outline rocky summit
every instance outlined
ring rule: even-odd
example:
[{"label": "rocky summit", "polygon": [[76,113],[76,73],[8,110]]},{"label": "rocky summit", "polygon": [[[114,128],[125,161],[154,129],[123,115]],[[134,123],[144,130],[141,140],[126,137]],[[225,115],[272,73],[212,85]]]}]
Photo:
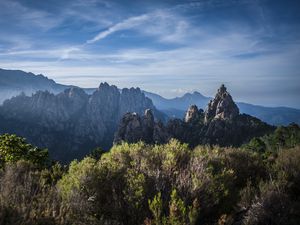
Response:
[{"label": "rocky summit", "polygon": [[152,118],[150,109],[146,111],[144,116],[140,117],[137,113],[131,114],[126,114],[121,121],[115,136],[115,143],[119,143],[122,141],[126,141],[131,143],[139,141],[144,141],[147,143],[165,143],[171,138],[175,138],[192,146],[203,144],[226,146],[238,146],[247,142],[254,137],[261,136],[274,130],[273,126],[269,125],[254,117],[244,114],[240,114],[237,106],[224,85],[221,85],[216,94],[215,98],[210,101],[205,111],[199,108],[195,105],[191,105],[188,109],[183,120],[177,119],[170,120],[166,125],[156,122],[151,119],[147,123],[143,122],[148,117]]},{"label": "rocky summit", "polygon": [[198,110],[198,107],[195,105],[191,105],[188,109],[185,115],[184,122],[189,123],[193,122],[194,121],[198,121],[203,115],[203,111],[202,109]]},{"label": "rocky summit", "polygon": [[220,88],[218,90],[216,94],[214,99],[210,100],[207,107],[205,111],[205,123],[207,123],[213,119],[233,119],[239,115],[239,110],[237,106],[233,100],[231,96],[224,85],[223,83]]},{"label": "rocky summit", "polygon": [[[86,155],[94,148],[99,146],[107,150],[112,145],[115,131],[122,116],[128,112],[132,112],[143,113],[146,109],[150,109],[153,114],[148,112],[145,116],[143,123],[148,126],[142,131],[148,135],[153,132],[147,128],[152,126],[152,121],[156,118],[161,120],[165,119],[164,114],[160,113],[153,105],[151,100],[144,95],[139,88],[125,88],[120,90],[115,86],[105,83],[101,83],[99,87],[91,95],[87,94],[82,89],[75,87],[70,88],[56,95],[46,91],[39,91],[31,96],[27,96],[23,94],[5,101],[0,108],[0,133],[14,133],[25,137],[32,143],[40,147],[44,147],[48,148],[50,153],[53,158],[63,161],[67,161],[76,158],[80,158]],[[134,122],[131,126],[135,126]],[[133,141],[137,139],[130,139]]]},{"label": "rocky summit", "polygon": [[148,144],[159,143],[166,143],[170,138],[164,125],[160,122],[156,122],[151,109],[147,109],[142,117],[135,113],[126,113],[123,117],[119,125],[118,130],[116,133],[114,141],[115,144],[121,143],[122,141],[126,141],[130,143],[134,143],[139,141],[143,141]]}]

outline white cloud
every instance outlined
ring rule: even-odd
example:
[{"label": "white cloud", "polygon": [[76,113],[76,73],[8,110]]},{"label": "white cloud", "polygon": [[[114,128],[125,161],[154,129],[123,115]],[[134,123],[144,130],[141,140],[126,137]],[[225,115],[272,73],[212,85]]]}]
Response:
[{"label": "white cloud", "polygon": [[86,42],[87,44],[91,44],[101,40],[116,32],[126,30],[134,30],[145,35],[158,37],[159,40],[167,42],[177,42],[181,41],[186,34],[186,32],[189,28],[188,21],[187,21],[175,14],[167,10],[156,10],[156,11],[128,18],[122,21],[111,26],[107,29],[99,33],[94,37]]},{"label": "white cloud", "polygon": [[[207,95],[213,95],[216,87],[222,82],[229,84],[236,100],[242,100],[260,104],[276,104],[273,95],[273,103],[267,98],[257,98],[257,93],[263,93],[265,88],[280,85],[295,88],[300,81],[294,73],[300,67],[294,61],[300,57],[299,46],[292,46],[282,51],[259,54],[255,57],[244,60],[235,55],[258,53],[269,50],[256,44],[257,35],[230,33],[212,37],[208,35],[200,42],[193,42],[188,46],[175,49],[158,51],[150,48],[128,49],[107,53],[89,50],[83,48],[63,47],[55,49],[28,51],[18,51],[0,54],[0,67],[21,69],[38,73],[43,73],[59,82],[87,87],[96,87],[104,80],[122,87],[139,86],[150,91],[159,92],[170,98],[186,91],[197,90]],[[278,95],[283,94],[278,89]]]},{"label": "white cloud", "polygon": [[95,42],[105,38],[109,35],[115,32],[128,29],[133,28],[139,25],[143,22],[149,20],[149,14],[143,14],[143,15],[132,17],[123,21],[112,26],[106,30],[101,32],[98,34],[93,38],[87,41],[88,44],[91,44]]}]

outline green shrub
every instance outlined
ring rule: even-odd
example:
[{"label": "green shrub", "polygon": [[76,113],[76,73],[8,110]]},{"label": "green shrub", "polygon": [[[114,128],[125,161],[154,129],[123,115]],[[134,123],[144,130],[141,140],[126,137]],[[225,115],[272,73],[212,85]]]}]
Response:
[{"label": "green shrub", "polygon": [[[297,144],[297,128],[288,128],[278,136],[270,135],[260,139],[254,139],[249,145],[242,148],[223,148],[216,146],[198,146],[194,150],[174,139],[163,145],[149,145],[142,143],[131,144],[123,143],[114,147],[108,152],[102,153],[93,157],[87,157],[80,161],[74,160],[67,169],[57,163],[47,167],[42,166],[43,159],[35,161],[35,157],[27,157],[26,151],[33,147],[17,137],[7,137],[2,140],[9,140],[5,152],[11,154],[11,158],[2,157],[3,166],[0,176],[0,224],[73,224],[77,225],[102,224],[131,225],[140,224],[173,225],[182,224],[186,225],[197,224],[201,225],[230,224],[282,224],[286,221],[290,224],[295,224],[299,221],[300,153],[300,148]],[[273,151],[269,151],[282,135],[287,139],[283,146]]]},{"label": "green shrub", "polygon": [[38,165],[42,166],[46,166],[49,162],[48,154],[48,150],[44,149],[40,149],[31,145],[27,143],[25,138],[19,137],[15,135],[14,135],[5,134],[0,136],[0,168],[4,166],[6,164],[4,163],[12,162],[16,162],[19,160],[26,160]]},{"label": "green shrub", "polygon": [[27,161],[19,161],[13,164],[9,163],[6,164],[0,176],[1,181],[0,184],[0,220],[1,224],[8,224],[6,225],[15,224],[26,224],[30,225],[41,224],[66,224],[65,212],[66,212],[64,207],[61,203],[61,199],[55,187],[56,186],[45,184],[42,172],[33,164]]}]

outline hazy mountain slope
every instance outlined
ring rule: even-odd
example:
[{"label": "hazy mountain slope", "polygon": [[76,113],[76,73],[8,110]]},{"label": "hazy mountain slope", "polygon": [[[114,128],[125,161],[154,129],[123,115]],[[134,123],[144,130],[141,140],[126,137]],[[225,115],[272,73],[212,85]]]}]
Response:
[{"label": "hazy mountain slope", "polygon": [[[183,118],[188,107],[193,104],[197,105],[200,108],[204,109],[211,98],[204,96],[197,92],[184,94],[182,97],[178,97],[171,99],[167,99],[157,94],[152,93],[148,92],[144,92],[146,96],[150,98],[153,102],[156,107],[172,118]],[[285,107],[267,107],[249,104],[248,103],[236,102],[239,108],[241,113],[245,113],[256,117],[270,124],[275,125],[285,125],[289,124],[293,122],[300,124],[300,109],[297,109]]]},{"label": "hazy mountain slope", "polygon": [[249,104],[247,103],[237,103],[242,113],[246,113],[259,118],[260,119],[269,123],[269,124],[280,125],[287,125],[294,122],[295,123],[300,124],[300,109],[297,109],[285,107],[267,107]]},{"label": "hazy mountain slope", "polygon": [[200,108],[204,108],[207,104],[208,102],[211,98],[204,96],[198,92],[188,93],[184,94],[182,97],[178,97],[170,99],[163,98],[162,96],[149,92],[144,91],[145,95],[150,98],[153,102],[153,103],[158,109],[163,110],[175,109],[180,110],[186,110],[190,105],[194,104],[200,107]]},{"label": "hazy mountain slope", "polygon": [[52,80],[42,75],[36,75],[32,73],[28,73],[20,70],[8,70],[0,69],[0,105],[4,100],[19,95],[22,91],[27,95],[34,93],[39,90],[47,90],[52,93],[58,93],[62,91],[67,88],[69,88],[72,86],[63,85],[59,84]]},{"label": "hazy mountain slope", "polygon": [[103,148],[107,149],[111,146],[118,123],[121,117],[127,112],[133,112],[142,113],[147,109],[151,109],[154,113],[155,118],[165,120],[165,115],[158,111],[154,106],[151,100],[144,95],[139,88],[125,88],[120,91],[116,86],[111,86],[106,83],[102,83],[99,88],[90,95],[86,94],[81,88],[70,88],[56,95],[46,91],[39,91],[31,96],[20,95],[4,102],[0,109],[0,133],[11,132],[25,137],[36,146],[49,148],[50,153],[53,158],[63,161],[67,161],[85,156],[94,148],[99,146]]}]

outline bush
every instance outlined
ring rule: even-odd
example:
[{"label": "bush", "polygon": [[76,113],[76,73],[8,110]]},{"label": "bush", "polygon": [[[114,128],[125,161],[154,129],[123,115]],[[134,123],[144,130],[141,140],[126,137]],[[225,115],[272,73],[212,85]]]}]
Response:
[{"label": "bush", "polygon": [[19,160],[26,160],[43,167],[49,164],[48,151],[49,150],[44,149],[40,149],[31,145],[27,143],[25,138],[19,137],[15,135],[14,135],[5,134],[0,136],[0,168],[4,166],[6,164],[4,163],[12,162],[16,162]]},{"label": "bush", "polygon": [[[252,149],[247,148],[221,148],[217,146],[199,146],[191,150],[186,144],[182,144],[175,140],[163,145],[149,145],[142,143],[131,144],[123,143],[114,147],[109,151],[87,157],[80,161],[75,160],[68,166],[67,170],[57,163],[49,167],[42,167],[42,163],[38,163],[22,151],[12,151],[13,156],[10,161],[6,158],[0,176],[0,224],[73,224],[77,225],[92,224],[120,224],[124,225],[147,224],[175,225],[180,224],[188,225],[192,224],[207,225],[224,224],[295,224],[299,221],[300,153],[299,145],[293,148],[279,149],[269,153],[267,159],[264,150],[255,151],[263,140],[267,149],[269,145],[264,139],[255,139],[250,146],[257,146]],[[27,145],[18,138],[17,145],[11,140],[7,146],[20,146]]]},{"label": "bush", "polygon": [[37,169],[37,166],[27,161],[19,161],[14,164],[8,163],[5,167],[1,174],[0,191],[0,220],[1,224],[26,224],[30,225],[39,224],[64,224],[64,208],[61,204],[60,198],[55,187],[51,185],[47,185],[44,179],[41,171]]}]

